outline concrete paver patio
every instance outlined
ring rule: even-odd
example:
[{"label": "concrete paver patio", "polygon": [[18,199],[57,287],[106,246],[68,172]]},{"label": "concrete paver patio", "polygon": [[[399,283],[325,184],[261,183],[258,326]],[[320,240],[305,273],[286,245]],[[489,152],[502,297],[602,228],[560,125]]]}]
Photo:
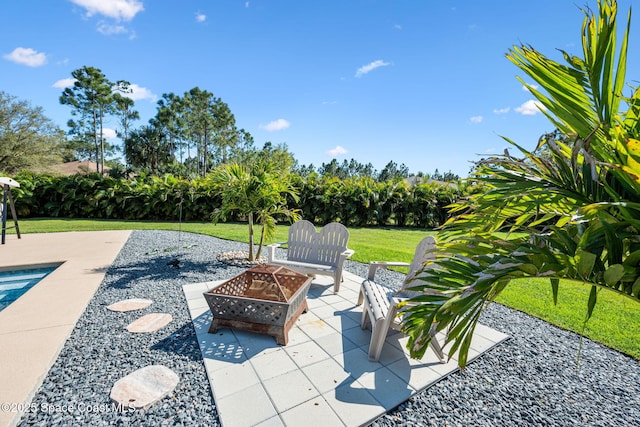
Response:
[{"label": "concrete paver patio", "polygon": [[[220,418],[224,427],[241,426],[314,426],[338,425],[353,426],[366,424],[458,369],[455,357],[446,364],[440,364],[430,348],[422,360],[410,359],[405,348],[406,338],[400,333],[389,334],[379,362],[370,362],[367,355],[371,332],[360,328],[361,307],[355,305],[362,278],[345,271],[339,295],[334,294],[330,277],[318,277],[313,280],[307,299],[310,311],[301,316],[289,333],[288,346],[279,346],[271,336],[224,328],[220,328],[216,334],[208,334],[212,316],[202,294],[219,282],[197,283],[183,286]],[[482,325],[477,326],[468,360],[476,358],[509,336]]]}]

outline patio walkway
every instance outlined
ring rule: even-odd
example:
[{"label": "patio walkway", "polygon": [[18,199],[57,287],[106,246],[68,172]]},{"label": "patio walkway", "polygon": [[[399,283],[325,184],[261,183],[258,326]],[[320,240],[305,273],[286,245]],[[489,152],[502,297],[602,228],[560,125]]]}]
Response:
[{"label": "patio walkway", "polygon": [[[215,334],[207,334],[212,317],[202,294],[218,282],[197,283],[183,286],[199,342],[218,412],[223,426],[340,426],[356,426],[366,424],[458,369],[456,358],[445,364],[439,363],[430,348],[422,360],[410,359],[405,348],[406,339],[400,332],[389,335],[379,363],[369,361],[367,355],[371,332],[360,328],[361,307],[356,306],[359,287],[363,279],[346,271],[339,295],[334,295],[330,277],[318,277],[313,281],[307,297],[309,312],[302,315],[289,333],[288,346],[277,346],[274,337],[222,328]],[[470,361],[509,337],[486,326],[477,325],[469,356]]]}]

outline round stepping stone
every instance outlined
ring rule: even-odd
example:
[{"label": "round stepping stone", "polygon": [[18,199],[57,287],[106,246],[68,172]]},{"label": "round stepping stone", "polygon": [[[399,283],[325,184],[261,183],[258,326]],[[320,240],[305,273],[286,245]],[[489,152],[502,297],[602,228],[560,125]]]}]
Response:
[{"label": "round stepping stone", "polygon": [[137,370],[131,373],[117,381],[112,388],[110,394],[111,399],[127,408],[146,409],[173,391],[179,382],[179,378],[177,374],[167,367],[160,365],[151,365]]},{"label": "round stepping stone", "polygon": [[146,308],[154,302],[152,300],[144,299],[135,298],[131,299],[123,300],[105,307],[112,311],[121,312],[125,312],[143,309]]},{"label": "round stepping stone", "polygon": [[172,321],[172,315],[165,313],[151,313],[143,316],[129,324],[126,328],[129,332],[134,333],[147,333],[154,332],[160,329],[165,326]]}]

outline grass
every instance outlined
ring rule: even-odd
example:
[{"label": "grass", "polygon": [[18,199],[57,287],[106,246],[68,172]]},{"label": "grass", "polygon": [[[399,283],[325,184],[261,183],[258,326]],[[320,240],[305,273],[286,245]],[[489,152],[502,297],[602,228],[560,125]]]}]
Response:
[{"label": "grass", "polygon": [[[557,326],[580,334],[640,360],[640,303],[603,288],[598,295],[598,303],[590,320],[585,327],[584,322],[590,286],[568,281],[561,281],[558,304],[554,307],[549,281],[544,279],[521,279],[511,283],[498,297],[497,302],[539,318]],[[248,242],[247,224],[179,223],[169,222],[92,220],[76,219],[20,219],[20,228],[22,233],[137,229],[178,230],[208,235],[229,240]],[[415,248],[420,240],[432,231],[416,229],[384,228],[363,228],[351,227],[349,247],[355,250],[352,260],[365,263],[375,260],[411,261]],[[278,225],[275,238],[266,243],[287,241],[288,225]]]},{"label": "grass", "polygon": [[559,327],[576,332],[589,338],[640,360],[640,304],[630,298],[607,289],[601,288],[598,294],[598,301],[590,319],[585,325],[588,298],[591,286],[578,282],[565,280],[560,283],[557,306],[553,304],[553,298],[549,280],[538,278],[513,280],[495,301],[542,319]]},{"label": "grass", "polygon": [[[191,222],[179,224],[175,222],[136,221],[74,219],[20,219],[19,224],[21,233],[34,233],[109,230],[166,230],[190,232],[208,235],[228,240],[248,242],[248,227],[246,223],[223,223],[214,225],[210,222]],[[349,247],[356,251],[351,260],[366,263],[372,260],[392,260],[411,261],[416,246],[425,235],[434,232],[416,229],[384,228],[349,228],[350,234]],[[277,227],[276,236],[266,243],[286,242],[288,233],[288,225],[282,224]],[[256,243],[260,235],[255,234]],[[254,232],[258,233],[260,229],[256,227]]]}]

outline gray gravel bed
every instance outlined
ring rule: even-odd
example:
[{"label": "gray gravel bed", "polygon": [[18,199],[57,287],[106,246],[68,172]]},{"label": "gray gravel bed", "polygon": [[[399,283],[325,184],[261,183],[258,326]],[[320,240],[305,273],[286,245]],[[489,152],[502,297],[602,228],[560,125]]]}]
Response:
[{"label": "gray gravel bed", "polygon": [[[197,342],[181,288],[184,284],[231,278],[245,269],[216,262],[217,253],[246,249],[246,245],[201,235],[163,231],[134,231],[106,275],[102,284],[84,312],[32,402],[36,410],[25,415],[20,425],[56,426],[113,425],[160,426],[216,426],[220,424]],[[483,314],[481,322],[513,337],[469,364],[464,371],[453,374],[402,404],[374,422],[373,426],[512,426],[640,426],[640,364],[635,360],[589,340],[583,340],[580,365],[576,365],[579,343],[578,335],[552,326],[545,322],[494,303]],[[131,412],[111,410],[109,393],[114,382],[136,369],[153,364],[162,364],[175,371],[181,379],[174,393],[148,409]],[[152,334],[129,334],[124,327],[143,314],[151,312],[172,313],[174,320],[168,326]],[[133,297],[153,299],[154,303],[142,312],[116,313],[104,307],[120,300]],[[367,265],[348,261],[345,269],[362,277],[367,275]],[[400,284],[403,275],[383,270],[377,274],[388,283]],[[180,261],[178,269],[167,263],[176,259]]]}]

